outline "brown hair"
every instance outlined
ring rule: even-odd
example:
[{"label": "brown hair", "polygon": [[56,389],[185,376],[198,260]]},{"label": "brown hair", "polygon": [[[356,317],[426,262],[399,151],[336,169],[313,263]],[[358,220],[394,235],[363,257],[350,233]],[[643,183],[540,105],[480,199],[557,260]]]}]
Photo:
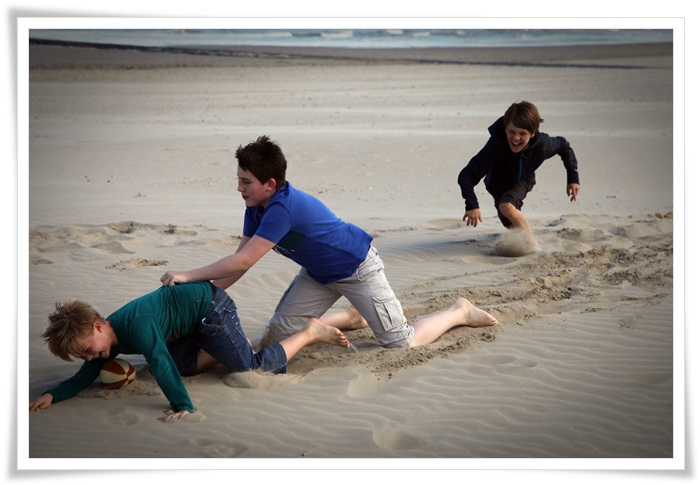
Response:
[{"label": "brown hair", "polygon": [[512,104],[506,111],[504,115],[504,123],[506,126],[510,123],[519,128],[529,130],[533,135],[539,133],[539,125],[544,121],[540,116],[538,109],[535,105],[527,101],[520,101],[522,102]]},{"label": "brown hair", "polygon": [[251,173],[263,184],[272,179],[276,180],[277,190],[286,183],[286,175],[287,161],[281,149],[276,143],[272,142],[268,136],[259,136],[256,141],[250,143],[244,147],[240,145],[236,152],[236,157],[240,168]]},{"label": "brown hair", "polygon": [[78,348],[78,340],[89,336],[94,322],[98,321],[103,323],[107,323],[93,307],[84,302],[76,300],[62,304],[56,302],[56,310],[48,316],[49,324],[46,330],[42,335],[52,354],[66,361],[72,361],[72,357],[80,354],[83,350]]}]

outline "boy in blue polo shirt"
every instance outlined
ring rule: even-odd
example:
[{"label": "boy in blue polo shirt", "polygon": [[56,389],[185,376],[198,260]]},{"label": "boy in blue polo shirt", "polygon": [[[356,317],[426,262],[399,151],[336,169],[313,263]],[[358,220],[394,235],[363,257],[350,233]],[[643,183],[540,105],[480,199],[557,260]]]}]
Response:
[{"label": "boy in blue polo shirt", "polygon": [[[267,341],[277,341],[301,329],[313,317],[341,330],[369,325],[381,345],[387,347],[409,347],[431,343],[451,328],[462,325],[476,327],[496,325],[496,318],[460,297],[451,308],[408,325],[401,306],[384,274],[384,265],[372,243],[373,237],[360,228],[338,218],[321,201],[293,187],[286,179],[287,162],[279,146],[264,135],[255,141],[236,150],[238,187],[246,206],[242,241],[235,253],[207,266],[187,271],[168,271],[160,278],[163,285],[214,279],[218,287],[227,288],[241,278],[263,255],[272,250],[297,262],[301,268],[280,301],[269,323]],[[343,295],[353,306],[346,313],[324,314]]]}]

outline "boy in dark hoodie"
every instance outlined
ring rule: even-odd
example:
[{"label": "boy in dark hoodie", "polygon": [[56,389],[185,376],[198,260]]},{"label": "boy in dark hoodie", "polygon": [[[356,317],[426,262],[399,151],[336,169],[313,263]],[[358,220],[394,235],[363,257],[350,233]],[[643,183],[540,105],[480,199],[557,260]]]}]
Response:
[{"label": "boy in dark hoodie", "polygon": [[525,237],[526,253],[536,251],[538,247],[527,220],[521,211],[524,199],[535,185],[535,172],[544,161],[556,155],[560,155],[567,173],[567,186],[566,191],[571,201],[576,201],[579,189],[579,180],[576,157],[567,140],[562,137],[555,137],[539,131],[539,125],[543,122],[535,105],[525,100],[511,105],[502,117],[495,121],[488,129],[491,136],[486,144],[459,174],[458,180],[465,203],[466,210],[463,220],[467,222],[467,226],[477,226],[478,222],[483,222],[474,188],[485,176],[485,185],[488,192],[493,196],[499,219],[506,228],[522,231]]}]

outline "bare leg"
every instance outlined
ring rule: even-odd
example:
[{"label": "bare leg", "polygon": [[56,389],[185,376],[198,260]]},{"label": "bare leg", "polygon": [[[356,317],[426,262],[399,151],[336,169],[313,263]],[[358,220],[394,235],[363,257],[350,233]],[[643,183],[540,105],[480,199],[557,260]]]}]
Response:
[{"label": "bare leg", "polygon": [[289,337],[279,342],[284,348],[288,361],[301,349],[309,345],[317,343],[324,343],[348,348],[350,345],[346,337],[339,329],[325,324],[318,319],[312,318],[307,323],[300,331]]},{"label": "bare leg", "polygon": [[218,364],[217,360],[205,351],[200,349],[197,355],[196,372],[198,374],[206,371]]},{"label": "bare leg", "polygon": [[339,312],[326,313],[319,318],[321,322],[329,326],[344,330],[353,330],[368,327],[368,325],[366,321],[355,308],[356,307],[352,306],[345,311]]},{"label": "bare leg", "polygon": [[499,209],[504,216],[513,224],[512,229],[521,231],[525,236],[528,249],[535,251],[539,249],[539,246],[533,235],[527,219],[521,211],[516,208],[513,204],[509,203],[499,203]]},{"label": "bare leg", "polygon": [[460,298],[448,309],[424,318],[414,323],[415,332],[414,337],[410,345],[412,347],[429,344],[433,342],[449,330],[457,326],[483,327],[492,326],[499,322],[490,314],[480,309],[464,298]]},{"label": "bare leg", "polygon": [[[368,327],[367,321],[363,318],[353,306],[344,311],[325,313],[317,319],[325,325],[341,330],[353,330]],[[265,331],[265,333],[261,341],[258,345],[258,349],[266,347],[281,341],[289,336],[286,332],[282,335],[273,325],[269,325]]]}]

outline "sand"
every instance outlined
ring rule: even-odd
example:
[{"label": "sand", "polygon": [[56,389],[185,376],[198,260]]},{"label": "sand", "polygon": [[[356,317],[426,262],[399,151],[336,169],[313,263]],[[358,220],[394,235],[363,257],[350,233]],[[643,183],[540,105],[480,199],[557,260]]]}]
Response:
[{"label": "sand", "polygon": [[[139,371],[135,383],[114,392],[97,383],[75,397],[28,416],[27,449],[17,450],[32,468],[92,468],[102,462],[82,458],[118,458],[106,467],[125,468],[151,466],[149,459],[201,458],[208,468],[258,467],[262,458],[275,459],[264,466],[323,468],[329,466],[356,467],[350,459],[374,458],[366,467],[520,467],[522,458],[542,459],[534,467],[670,468],[683,456],[683,430],[674,380],[674,298],[673,115],[673,61],[670,45],[594,48],[464,50],[360,51],[247,49],[247,54],[216,56],[35,46],[30,49],[29,120],[29,227],[28,278],[28,401],[79,368],[51,355],[40,337],[55,302],[78,298],[91,302],[104,314],[157,287],[163,271],[199,267],[234,251],[241,233],[244,205],[235,187],[235,148],[265,133],[281,144],[289,161],[288,179],[298,187],[322,199],[336,214],[373,234],[390,280],[410,321],[449,306],[460,295],[496,316],[501,324],[491,328],[456,328],[431,345],[411,350],[383,350],[367,330],[346,332],[353,348],[311,346],[291,361],[288,375],[229,374],[222,368],[184,380],[198,412],[180,423],[161,422],[167,402],[139,356],[125,356]],[[482,185],[477,188],[485,221],[467,229],[456,175],[487,139],[486,129],[512,102],[524,99],[537,103],[545,120],[541,131],[568,137],[580,161],[580,200],[569,202],[564,169],[558,157],[545,162],[524,208],[541,250],[521,257],[497,255],[496,248],[507,236]],[[299,268],[279,255],[269,254],[228,292],[237,303],[248,338],[258,343],[277,301]],[[154,467],[189,467],[198,460],[155,460]]]}]

